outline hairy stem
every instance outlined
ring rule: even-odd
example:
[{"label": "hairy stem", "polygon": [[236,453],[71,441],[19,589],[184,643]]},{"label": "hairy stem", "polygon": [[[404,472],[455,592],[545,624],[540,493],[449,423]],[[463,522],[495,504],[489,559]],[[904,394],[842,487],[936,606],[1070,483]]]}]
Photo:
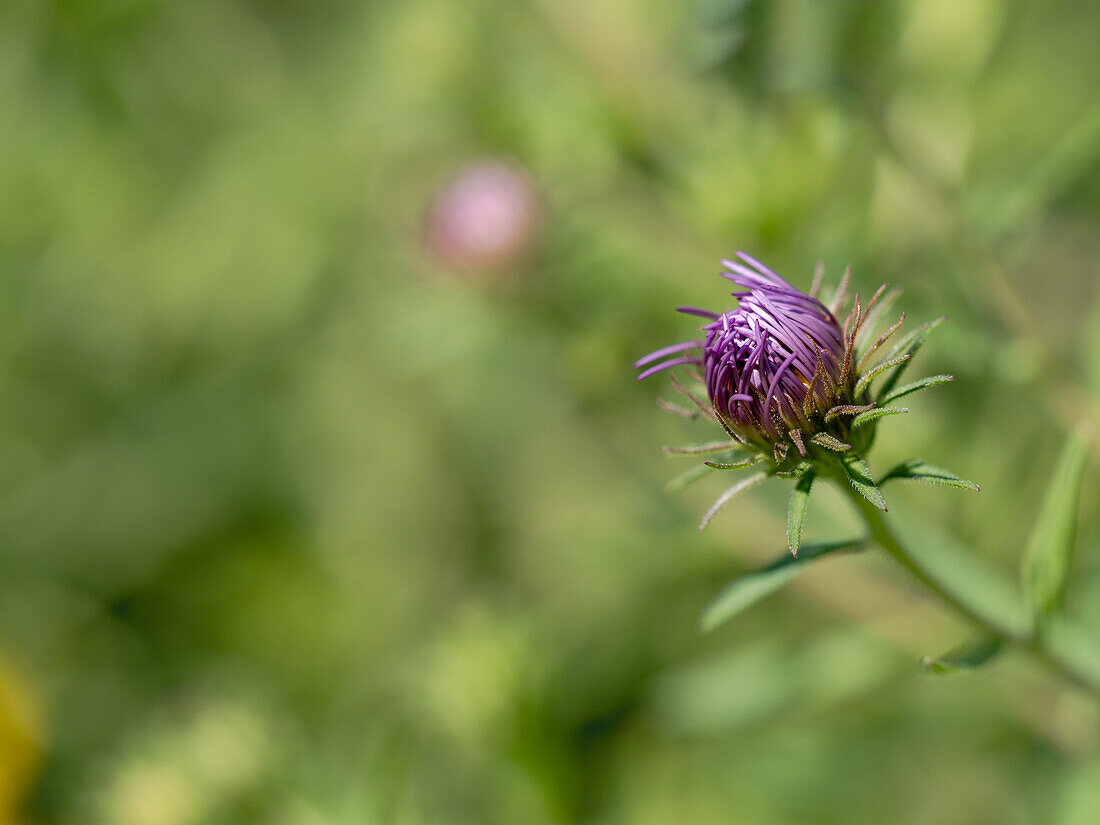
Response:
[{"label": "hairy stem", "polygon": [[1022,624],[969,597],[944,577],[918,560],[888,523],[886,515],[864,498],[845,481],[837,478],[837,485],[854,504],[868,527],[871,538],[921,583],[928,591],[986,633],[1026,650],[1050,669],[1100,699],[1100,648],[1088,634],[1060,617],[1053,617],[1038,627],[1030,623]]}]

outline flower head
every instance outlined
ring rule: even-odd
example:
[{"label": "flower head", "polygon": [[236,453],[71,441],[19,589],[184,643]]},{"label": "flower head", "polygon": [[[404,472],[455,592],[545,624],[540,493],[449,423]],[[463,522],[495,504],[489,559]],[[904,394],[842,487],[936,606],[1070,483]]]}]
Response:
[{"label": "flower head", "polygon": [[721,314],[693,307],[680,307],[680,311],[708,319],[702,328],[703,338],[660,349],[635,362],[642,379],[676,365],[691,364],[699,368],[712,411],[735,439],[775,450],[785,456],[787,443],[806,456],[805,442],[821,432],[839,438],[848,435],[843,425],[829,426],[842,415],[870,410],[864,386],[856,391],[858,380],[854,366],[854,351],[859,330],[883,292],[881,288],[866,308],[861,307],[857,295],[855,308],[844,324],[812,294],[804,294],[766,266],[745,253],[737,253],[742,262],[725,260],[723,275],[741,288],[731,294],[738,299],[737,307]]},{"label": "flower head", "polygon": [[[688,417],[712,416],[735,443],[725,441],[665,450],[675,454],[723,454],[722,460],[705,462],[714,469],[734,470],[765,462],[767,467],[727,488],[704,518],[701,528],[734,496],[773,475],[797,477],[788,514],[788,547],[797,555],[809,491],[817,475],[845,478],[872,505],[885,510],[886,504],[865,461],[879,418],[909,411],[891,403],[915,391],[955,379],[948,375],[931,376],[900,387],[896,384],[907,363],[942,319],[925,324],[907,335],[873,365],[867,366],[873,355],[901,328],[904,316],[872,341],[877,321],[896,293],[885,296],[886,286],[880,287],[864,307],[857,293],[843,324],[836,316],[844,301],[849,275],[846,271],[828,307],[816,298],[822,282],[820,266],[808,295],[803,293],[753,257],[739,251],[739,261],[723,261],[723,276],[736,284],[737,307],[722,313],[682,306],[679,311],[705,319],[699,338],[658,349],[634,363],[642,379],[676,366],[689,366],[705,391],[706,402],[673,379],[673,386],[691,400],[700,412],[664,405]],[[937,468],[914,469],[925,465],[918,461],[894,469],[882,478],[935,478],[937,482],[977,487]],[[688,473],[675,483],[686,483],[702,474]]]},{"label": "flower head", "polygon": [[771,439],[782,429],[803,425],[812,413],[823,413],[836,404],[843,382],[845,338],[833,314],[817,300],[798,291],[758,263],[759,274],[733,262],[724,262],[729,270],[728,277],[746,291],[732,293],[740,300],[737,308],[721,315],[704,327],[703,364],[708,395],[716,409],[732,427],[745,431],[761,430]]}]

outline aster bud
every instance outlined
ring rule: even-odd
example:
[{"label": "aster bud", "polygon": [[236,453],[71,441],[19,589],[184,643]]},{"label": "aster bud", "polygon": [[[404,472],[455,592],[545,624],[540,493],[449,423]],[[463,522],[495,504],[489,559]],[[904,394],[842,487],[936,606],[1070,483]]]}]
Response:
[{"label": "aster bud", "polygon": [[[889,403],[910,392],[952,378],[941,375],[896,389],[897,378],[937,321],[918,328],[870,366],[873,358],[901,327],[904,317],[872,340],[877,323],[893,296],[882,286],[865,305],[857,294],[843,322],[837,316],[844,302],[849,276],[847,271],[828,307],[816,298],[822,276],[819,269],[809,294],[803,293],[753,257],[739,251],[737,260],[723,260],[723,275],[739,288],[731,294],[738,300],[736,308],[720,313],[694,307],[679,307],[679,311],[705,319],[698,338],[662,348],[636,361],[640,380],[676,366],[690,367],[707,395],[705,401],[673,379],[674,387],[689,397],[699,410],[715,419],[735,443],[700,445],[679,452],[736,452],[731,461],[707,462],[716,469],[734,469],[764,463],[763,474],[797,477],[798,515],[789,526],[791,549],[796,551],[801,535],[801,513],[814,477],[822,472],[848,478],[852,486],[876,506],[886,508],[863,457],[873,440],[877,420],[889,414],[908,412]],[[872,391],[873,382],[881,378],[877,391]]]}]

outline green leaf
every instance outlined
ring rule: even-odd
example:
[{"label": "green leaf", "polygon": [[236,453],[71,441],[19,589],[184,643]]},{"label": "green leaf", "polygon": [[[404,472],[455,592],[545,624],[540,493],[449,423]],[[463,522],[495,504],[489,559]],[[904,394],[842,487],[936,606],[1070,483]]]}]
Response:
[{"label": "green leaf", "polygon": [[811,442],[832,451],[839,452],[843,452],[852,449],[851,445],[844,442],[826,433],[819,433],[810,438]]},{"label": "green leaf", "polygon": [[894,407],[879,407],[854,416],[851,422],[851,428],[855,429],[889,415],[900,414],[909,412],[908,408]]},{"label": "green leaf", "polygon": [[657,406],[680,417],[691,420],[699,420],[707,417],[703,413],[700,409],[686,408],[661,398],[657,398],[656,401]]},{"label": "green leaf", "polygon": [[851,420],[851,429],[855,429],[867,425],[872,421],[876,421],[887,416],[894,416],[900,414],[900,412],[909,412],[909,407],[877,407],[874,409],[870,409],[865,412],[860,412],[860,414]]},{"label": "green leaf", "polygon": [[840,459],[849,481],[856,490],[873,505],[886,512],[887,507],[881,493],[875,484],[869,468],[865,461],[854,451],[850,451],[840,454]]},{"label": "green leaf", "polygon": [[738,459],[732,462],[704,461],[705,465],[714,469],[725,470],[731,470],[742,469],[757,464],[764,460],[764,456],[760,454],[751,454],[744,458],[736,457]]},{"label": "green leaf", "polygon": [[853,394],[853,398],[859,398],[863,392],[878,375],[892,367],[898,366],[908,360],[913,356],[909,353],[905,353],[894,358],[884,360],[879,362],[866,373],[861,376],[854,389]]},{"label": "green leaf", "polygon": [[880,397],[878,403],[884,406],[904,396],[920,390],[956,380],[954,376],[945,374],[929,376],[903,386],[884,396]]},{"label": "green leaf", "polygon": [[940,674],[948,674],[978,668],[993,658],[1003,649],[1004,641],[1000,636],[983,635],[962,644],[939,657],[925,657],[921,663],[922,667],[929,672]]},{"label": "green leaf", "polygon": [[911,332],[898,342],[885,359],[889,361],[905,353],[912,357],[900,364],[891,372],[883,380],[878,392],[880,403],[886,403],[880,400],[885,398],[896,385],[902,374],[914,356],[923,345],[933,330],[945,321],[946,317],[941,317],[935,320],[925,323]]},{"label": "green leaf", "polygon": [[683,489],[690,484],[704,477],[715,469],[703,463],[700,463],[667,482],[665,486],[666,491],[671,492],[677,492]]},{"label": "green leaf", "polygon": [[874,403],[866,405],[838,405],[831,408],[825,415],[824,420],[828,422],[842,415],[854,415],[873,409]]},{"label": "green leaf", "polygon": [[901,463],[892,469],[880,479],[879,486],[883,485],[886,481],[895,479],[902,480],[909,480],[938,485],[972,490],[976,492],[980,491],[980,487],[975,483],[961,478],[946,470],[929,464],[918,458],[914,458]]},{"label": "green leaf", "polygon": [[696,455],[731,451],[737,447],[736,443],[732,443],[728,438],[723,440],[694,445],[690,445],[679,447],[665,446],[661,448],[666,454],[678,456],[681,455]]},{"label": "green leaf", "polygon": [[705,631],[710,631],[755,603],[779,589],[798,575],[810,563],[826,555],[836,552],[857,550],[866,544],[865,539],[852,539],[844,541],[827,542],[808,545],[801,548],[798,557],[787,554],[761,569],[737,577],[705,608],[700,618],[700,626]]},{"label": "green leaf", "polygon": [[801,477],[812,465],[812,461],[804,460],[789,470],[775,470],[774,475],[779,478],[788,479],[792,478],[796,479]]},{"label": "green leaf", "polygon": [[804,522],[811,489],[816,475],[816,469],[810,466],[801,476],[792,491],[789,501],[787,529],[788,548],[793,556],[797,556],[802,539]]},{"label": "green leaf", "polygon": [[1047,649],[1059,660],[1067,665],[1071,678],[1083,685],[1090,686],[1094,692],[1100,692],[1100,648],[1094,632],[1066,619],[1063,614],[1051,614],[1043,628],[1043,646]]},{"label": "green leaf", "polygon": [[738,494],[747,490],[765,480],[768,474],[764,472],[759,472],[743,479],[723,492],[704,516],[699,527],[700,532],[705,528],[722,507]]},{"label": "green leaf", "polygon": [[1067,441],[1045,494],[1023,558],[1021,574],[1024,588],[1034,618],[1040,620],[1059,609],[1063,601],[1074,549],[1080,487],[1091,440],[1080,427]]}]

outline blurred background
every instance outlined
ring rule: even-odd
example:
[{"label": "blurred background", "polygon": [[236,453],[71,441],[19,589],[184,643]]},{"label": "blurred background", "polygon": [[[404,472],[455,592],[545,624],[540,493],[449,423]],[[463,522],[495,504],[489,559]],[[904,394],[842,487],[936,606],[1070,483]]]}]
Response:
[{"label": "blurred background", "polygon": [[[668,416],[654,405],[666,381],[634,382],[633,359],[692,333],[677,304],[729,307],[717,260],[745,248],[805,288],[819,258],[834,280],[848,263],[864,296],[885,280],[905,290],[898,307],[914,322],[950,316],[920,356],[919,370],[959,376],[881,426],[875,470],[915,454],[982,483],[980,495],[915,486],[890,490],[891,509],[937,527],[951,541],[1012,573],[1065,434],[1081,418],[1100,423],[1100,6],[1090,0],[227,0],[4,0],[0,23],[0,823],[403,825],[754,823],[1096,823],[1100,806],[1100,714],[1093,703],[1015,653],[970,676],[929,677],[917,662],[965,640],[968,631],[875,554],[831,559],[713,634],[698,632],[697,615],[729,578],[783,553],[786,487],[774,481],[731,505],[701,537],[695,527],[726,479],[710,477],[673,496],[663,486],[692,460],[663,458],[660,445],[713,439],[713,428]],[[1100,636],[1100,451],[1086,479],[1070,610]],[[822,494],[810,507],[808,539],[847,535],[854,523],[841,499]]]}]

